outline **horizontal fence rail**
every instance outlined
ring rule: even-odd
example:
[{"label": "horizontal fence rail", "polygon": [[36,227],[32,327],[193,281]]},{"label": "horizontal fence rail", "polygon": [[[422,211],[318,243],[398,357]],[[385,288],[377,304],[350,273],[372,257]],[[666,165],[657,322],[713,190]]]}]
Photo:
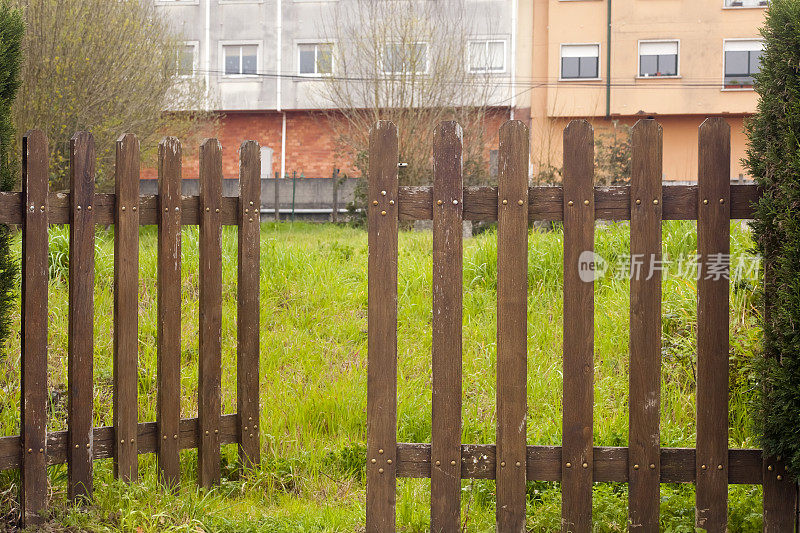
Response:
[{"label": "horizontal fence rail", "polygon": [[[531,481],[562,481],[561,446],[528,446],[526,448],[526,480]],[[492,444],[480,445],[462,444],[459,459],[461,479],[496,479],[496,446]],[[593,469],[595,481],[612,482],[628,482],[628,447],[593,447]],[[695,450],[688,448],[660,448],[661,483],[693,483],[696,478],[694,470]],[[396,468],[398,477],[429,478],[431,469],[430,444],[410,443],[396,443]],[[761,449],[730,449],[728,483],[733,484],[763,484]],[[19,436],[0,437],[0,470],[17,469],[23,464]],[[93,460],[112,458],[115,444],[114,427],[107,426],[93,428]],[[47,465],[66,464],[67,431],[47,433],[47,452],[45,460]],[[199,422],[197,418],[180,420],[178,446],[180,450],[197,448],[200,440]],[[155,422],[137,424],[137,454],[155,453],[157,449],[157,428]],[[229,414],[220,417],[219,444],[234,444],[238,442],[237,415]]]},{"label": "horizontal fence rail", "polygon": [[[117,446],[115,429],[112,425],[92,428],[92,460],[113,458],[116,449],[123,446]],[[21,448],[21,436],[0,437],[0,470],[6,470],[20,468],[26,455]],[[136,423],[132,450],[138,454],[148,454],[157,452],[158,431],[156,422]],[[68,431],[47,432],[45,460],[46,465],[67,464]],[[179,450],[197,448],[200,440],[199,418],[180,419],[177,446]],[[220,417],[218,438],[221,444],[237,444],[240,439],[236,426],[238,416],[234,414],[227,414]]]},{"label": "horizontal fence rail", "polygon": [[[631,220],[630,186],[594,186],[595,219],[612,221]],[[433,188],[429,186],[400,186],[396,201],[399,221],[433,220]],[[538,220],[563,221],[563,189],[559,186],[528,186],[528,221]],[[697,207],[698,187],[694,185],[663,185],[663,220],[697,220]],[[474,221],[497,221],[497,187],[463,187],[463,219]],[[731,219],[750,219],[753,214],[752,202],[759,197],[758,187],[751,184],[730,184]],[[0,192],[0,224],[23,224],[23,198],[21,192]],[[48,220],[50,224],[69,224],[70,194],[65,192],[49,192],[48,197]],[[116,201],[116,194],[97,193],[94,200],[95,210],[95,223],[104,225],[113,224]],[[139,225],[157,225],[158,195],[144,195],[138,197]],[[200,225],[200,196],[183,196],[180,204],[182,225]],[[220,201],[220,223],[224,225],[238,225],[239,197],[222,197]]]},{"label": "horizontal fence rail", "polygon": [[[243,467],[259,463],[259,292],[258,288],[260,239],[258,201],[261,191],[259,144],[249,141],[242,144],[238,197],[222,198],[221,146],[215,138],[204,141],[200,155],[201,197],[181,198],[182,144],[169,136],[159,144],[159,195],[146,197],[139,196],[139,144],[134,135],[123,135],[116,143],[115,194],[95,194],[95,145],[91,133],[79,132],[70,141],[70,192],[48,193],[48,139],[40,131],[30,131],[23,138],[23,180],[21,193],[4,193],[0,202],[0,224],[22,224],[21,359],[21,436],[0,437],[0,470],[22,468],[21,516],[24,527],[40,522],[47,504],[48,482],[46,466],[67,463],[67,493],[70,499],[91,498],[93,489],[93,461],[112,457],[115,477],[128,481],[137,479],[138,454],[157,453],[160,480],[169,488],[178,488],[180,473],[179,450],[193,448],[199,449],[198,483],[208,487],[220,481],[220,445],[237,443]],[[70,224],[68,348],[68,406],[67,430],[47,433],[47,344],[48,224]],[[93,350],[95,225],[115,224],[114,274],[113,427],[93,427]],[[138,423],[138,270],[139,226],[149,224],[158,225],[157,416],[154,422]],[[200,224],[200,302],[198,418],[180,419],[181,391],[181,227],[188,224]],[[237,414],[221,414],[221,268],[220,235],[222,224],[237,225],[238,229]]]},{"label": "horizontal fence rail", "polygon": [[[394,531],[396,478],[431,478],[431,531],[461,530],[460,479],[496,479],[497,531],[519,532],[525,530],[526,481],[558,481],[562,490],[562,531],[587,532],[592,530],[592,489],[595,482],[629,483],[629,529],[639,531],[659,531],[660,483],[696,483],[696,527],[721,533],[727,530],[727,493],[729,484],[764,485],[764,531],[795,531],[797,486],[786,479],[780,458],[763,457],[761,449],[728,449],[729,286],[727,276],[704,276],[698,282],[697,449],[660,447],[661,303],[661,274],[630,281],[629,447],[593,447],[594,329],[594,277],[583,271],[586,254],[593,254],[595,220],[631,220],[631,253],[662,257],[662,220],[697,220],[699,259],[726,258],[730,248],[729,221],[751,218],[760,192],[756,186],[730,183],[730,130],[725,120],[708,118],[699,129],[699,180],[697,186],[662,185],[662,128],[653,120],[639,120],[632,130],[631,186],[594,187],[594,131],[587,121],[572,121],[564,131],[564,187],[527,187],[529,130],[520,122],[508,121],[500,130],[498,187],[461,187],[461,131],[456,123],[443,123],[434,131],[434,183],[432,187],[397,187],[397,129],[389,122],[377,122],[371,133],[368,199],[369,240],[368,307],[367,488],[366,531]],[[563,446],[537,446],[526,444],[527,392],[527,225],[534,220],[564,221]],[[461,444],[461,234],[454,229],[462,220],[497,221],[497,444]],[[397,443],[397,233],[399,220],[433,219],[432,443]],[[729,260],[723,259],[724,274],[729,273]]]},{"label": "horizontal fence rail", "polygon": [[[562,481],[565,468],[562,463],[562,448],[558,446],[537,446],[527,445],[525,455],[526,466],[525,471],[527,481]],[[593,480],[597,482],[629,482],[629,449],[625,447],[592,447]],[[462,444],[460,458],[460,476],[464,479],[496,479],[497,461],[495,444]],[[694,467],[696,454],[694,448],[660,448],[661,468],[660,483],[692,483],[696,481]],[[431,462],[430,443],[397,443],[397,477],[420,478],[430,478]],[[728,482],[732,484],[762,484],[761,459],[761,449],[732,449],[728,451],[730,466]]]}]

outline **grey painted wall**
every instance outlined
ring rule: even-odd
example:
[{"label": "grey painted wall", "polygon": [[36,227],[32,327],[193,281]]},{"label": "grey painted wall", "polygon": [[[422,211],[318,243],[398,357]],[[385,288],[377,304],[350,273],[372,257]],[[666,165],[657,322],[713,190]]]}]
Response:
[{"label": "grey painted wall", "polygon": [[[281,79],[281,109],[310,109],[323,107],[314,88],[321,81],[313,78],[295,76],[299,71],[298,43],[323,42],[329,40],[321,31],[333,19],[335,10],[351,0],[281,0],[282,42],[277,42],[278,0],[154,0],[155,4],[171,19],[176,30],[190,43],[196,45],[195,54],[196,75],[203,77],[209,71],[208,80],[212,95],[217,101],[217,108],[223,110],[273,110],[277,108],[276,94],[277,50],[279,45],[282,52]],[[492,76],[499,90],[493,92],[497,105],[509,105],[511,58],[511,20],[512,0],[462,0],[464,8],[474,22],[474,37],[506,40],[506,71]],[[258,66],[259,76],[232,77],[223,75],[222,45],[226,43],[251,43],[259,45]],[[206,39],[207,20],[210,39]]]}]

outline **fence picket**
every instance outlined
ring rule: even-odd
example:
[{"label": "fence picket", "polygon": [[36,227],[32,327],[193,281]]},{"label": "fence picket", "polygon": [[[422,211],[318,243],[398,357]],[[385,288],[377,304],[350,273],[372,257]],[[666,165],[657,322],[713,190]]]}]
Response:
[{"label": "fence picket", "polygon": [[47,402],[48,264],[48,144],[46,136],[40,130],[31,130],[23,136],[22,158],[22,194],[24,201],[22,236],[21,283],[21,440],[21,488],[20,501],[23,527],[34,526],[42,522],[41,511],[45,510],[47,498],[46,442],[47,430]]},{"label": "fence picket", "polygon": [[179,459],[180,386],[181,312],[181,145],[177,138],[167,137],[159,143],[158,159],[159,199],[158,230],[158,330],[157,334],[158,384],[158,461],[161,481],[168,487],[176,489],[180,479]]},{"label": "fence picket", "polygon": [[221,369],[222,267],[220,209],[222,193],[222,147],[217,139],[205,139],[200,148],[200,164],[199,168],[201,219],[199,231],[199,331],[199,342],[198,413],[200,436],[198,447],[198,484],[203,487],[209,487],[219,482],[221,473],[219,434],[221,411]]},{"label": "fence picket", "polygon": [[784,462],[775,457],[765,457],[763,461],[763,520],[765,533],[781,533],[789,531],[796,531],[796,521],[797,517],[796,508],[798,501],[798,486],[787,473]]},{"label": "fence picket", "polygon": [[433,196],[435,204],[433,212],[432,343],[432,418],[435,422],[432,427],[431,453],[433,462],[431,470],[431,531],[458,531],[460,523],[461,463],[462,334],[462,248],[463,226],[462,129],[456,122],[444,122],[435,127],[433,143]]},{"label": "fence picket", "polygon": [[396,125],[388,121],[379,121],[371,128],[369,144],[368,217],[368,351],[367,384],[367,446],[366,529],[367,533],[387,533],[395,531],[397,398],[397,274],[398,252],[398,142]]},{"label": "fence picket", "polygon": [[243,466],[250,466],[260,464],[259,404],[260,308],[260,200],[261,192],[260,147],[255,141],[246,141],[240,147],[240,187],[238,241],[238,283],[237,304],[238,352],[237,365],[238,405],[240,436],[239,456]]},{"label": "fence picket", "polygon": [[631,214],[630,327],[629,411],[629,526],[639,531],[657,532],[659,528],[660,479],[660,429],[661,305],[662,189],[661,185],[662,167],[662,128],[655,120],[639,120],[632,130]]},{"label": "fence picket", "polygon": [[501,127],[499,139],[497,257],[497,425],[496,505],[497,531],[502,532],[520,532],[525,530],[526,484],[527,347],[527,306],[528,188],[527,184],[529,143],[529,130],[521,121],[508,121]]},{"label": "fence picket", "polygon": [[[763,515],[763,529],[765,533],[781,533],[785,531],[796,531],[797,523],[798,485],[787,474],[784,463],[774,456],[765,456],[762,452]],[[771,272],[772,268],[769,262],[765,262],[763,273],[763,320],[765,324],[771,324],[774,311],[774,279]],[[764,357],[781,357],[774,353],[765,353]],[[767,256],[774,255],[774,250],[768,249],[765,254]]]},{"label": "fence picket", "polygon": [[699,130],[698,218],[697,227],[698,242],[697,379],[696,526],[711,532],[725,532],[727,527],[728,461],[729,300],[730,202],[730,128],[723,118],[711,118],[704,121]]},{"label": "fence picket", "polygon": [[[796,526],[798,495],[798,486],[787,474],[784,463],[774,456],[766,456],[762,455],[763,513],[764,533],[781,533],[785,531],[796,531]],[[774,311],[774,280],[769,262],[765,262],[763,277],[763,322],[770,325]],[[765,353],[764,357],[780,357],[774,353]],[[774,255],[774,251],[767,249],[766,256]]]},{"label": "fence picket", "polygon": [[115,433],[114,475],[126,481],[135,481],[138,475],[137,433],[138,411],[138,295],[139,241],[139,141],[133,134],[127,134],[120,137],[116,143],[115,186],[116,193],[114,255],[114,377],[113,410]]},{"label": "fence picket", "polygon": [[92,471],[93,405],[93,348],[95,223],[93,209],[95,156],[94,141],[91,133],[79,132],[70,139],[70,179],[71,199],[69,265],[68,356],[68,417],[69,437],[68,466],[68,498],[91,497],[93,489]]},{"label": "fence picket", "polygon": [[594,240],[593,155],[594,151],[592,126],[584,120],[574,120],[564,130],[564,164],[563,169],[564,235],[563,377],[562,527],[563,531],[582,533],[591,531],[593,460],[593,388]]}]

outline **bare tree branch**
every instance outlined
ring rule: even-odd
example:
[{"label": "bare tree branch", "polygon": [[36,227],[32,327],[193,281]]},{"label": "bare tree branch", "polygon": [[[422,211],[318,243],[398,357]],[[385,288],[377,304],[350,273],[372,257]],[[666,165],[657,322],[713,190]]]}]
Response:
[{"label": "bare tree branch", "polygon": [[207,110],[211,108],[202,79],[183,76],[179,70],[178,55],[183,45],[150,0],[13,0],[25,10],[26,31],[24,39],[25,59],[22,71],[22,84],[14,109],[14,119],[19,131],[35,128],[43,129],[50,140],[51,180],[56,187],[65,185],[68,165],[68,141],[76,130],[91,130],[95,137],[98,157],[98,183],[101,188],[109,184],[116,137],[129,131],[139,136],[144,155],[151,158],[159,137],[166,132],[183,137],[187,145],[197,144],[198,137],[215,129],[216,119]]},{"label": "bare tree branch", "polygon": [[430,181],[432,168],[432,132],[438,122],[456,119],[464,129],[465,182],[482,183],[488,180],[488,166],[485,160],[484,120],[492,102],[497,99],[498,89],[488,71],[470,72],[467,55],[469,38],[475,35],[473,18],[469,16],[463,2],[459,0],[425,1],[354,0],[339,3],[335,15],[323,32],[334,44],[334,70],[318,88],[321,105],[333,111],[329,116],[344,149],[355,157],[357,167],[366,174],[365,157],[370,126],[377,120],[391,120],[398,126],[400,159],[409,165],[400,171],[401,184],[422,184]]}]

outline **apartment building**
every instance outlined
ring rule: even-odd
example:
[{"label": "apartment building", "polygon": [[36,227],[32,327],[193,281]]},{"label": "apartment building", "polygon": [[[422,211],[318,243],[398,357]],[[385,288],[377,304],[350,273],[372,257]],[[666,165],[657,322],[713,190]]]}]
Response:
[{"label": "apartment building", "polygon": [[697,178],[697,128],[706,116],[723,116],[731,126],[732,142],[731,178],[746,174],[740,162],[747,148],[742,122],[756,110],[757,96],[753,89],[753,74],[758,71],[762,45],[760,30],[768,0],[590,0],[529,0],[530,12],[524,14],[529,24],[520,23],[520,49],[531,46],[530,109],[519,109],[518,115],[530,114],[533,172],[561,165],[562,129],[571,118],[586,118],[592,122],[598,136],[619,124],[633,125],[638,118],[655,118],[662,124],[664,141],[663,172],[665,180],[692,181]]},{"label": "apartment building", "polygon": [[[237,148],[242,139],[254,139],[262,145],[262,176],[271,177],[277,173],[284,176],[329,177],[334,167],[355,176],[352,154],[343,154],[328,120],[331,106],[320,97],[320,84],[339,71],[334,52],[338,37],[331,35],[331,27],[359,6],[359,0],[153,0],[186,42],[180,61],[186,74],[204,79],[216,111],[222,112],[219,136],[224,148],[223,172],[226,177],[235,177],[238,172]],[[471,25],[463,65],[464,70],[491,74],[490,83],[495,87],[490,104],[495,123],[487,129],[495,132],[487,149],[497,148],[496,130],[501,121],[508,118],[514,105],[514,90],[517,64],[515,51],[517,2],[527,0],[468,0],[440,3],[444,9],[456,6]],[[432,54],[437,43],[420,41],[414,44],[420,54]],[[196,177],[196,162],[187,158],[184,177]],[[387,73],[399,67],[385,58]],[[527,69],[530,61],[521,62]],[[446,35],[448,27],[440,29]]]}]

